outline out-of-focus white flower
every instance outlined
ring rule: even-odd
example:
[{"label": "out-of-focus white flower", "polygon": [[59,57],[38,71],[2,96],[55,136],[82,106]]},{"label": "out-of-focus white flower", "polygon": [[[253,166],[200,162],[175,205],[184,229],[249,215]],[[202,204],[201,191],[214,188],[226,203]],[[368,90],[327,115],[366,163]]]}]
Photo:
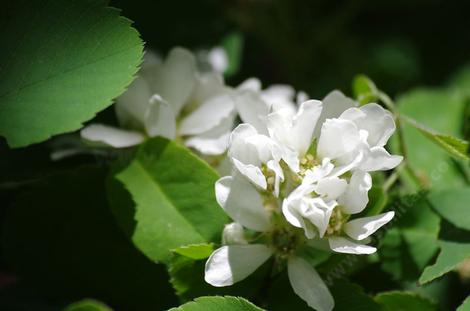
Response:
[{"label": "out-of-focus white flower", "polygon": [[236,115],[233,97],[234,90],[224,85],[222,76],[215,72],[208,72],[202,73],[197,70],[194,56],[187,50],[180,48],[174,48],[162,64],[155,56],[147,56],[137,77],[125,93],[116,100],[116,112],[121,129],[99,124],[93,124],[83,129],[81,133],[82,137],[88,141],[97,142],[117,148],[128,147],[141,143],[147,137],[161,136],[171,139],[181,137],[186,145],[195,149],[203,154],[212,155],[225,153],[230,133]]},{"label": "out-of-focus white flower", "polygon": [[[205,280],[210,284],[217,287],[229,286],[246,278],[255,271],[272,256],[281,256],[287,263],[288,277],[294,292],[307,302],[309,306],[321,311],[333,310],[334,302],[333,298],[324,282],[312,266],[306,261],[300,257],[296,256],[295,249],[299,240],[295,235],[279,237],[285,233],[275,226],[270,220],[270,210],[266,207],[260,194],[246,179],[239,175],[222,177],[216,184],[216,195],[218,203],[237,224],[228,224],[224,231],[224,240],[233,242],[242,238],[240,243],[227,243],[214,251],[206,262],[205,273]],[[247,244],[245,239],[239,230],[241,225],[252,230],[261,232],[269,238],[267,244],[258,243],[254,244]],[[284,243],[278,244],[281,239]]]}]

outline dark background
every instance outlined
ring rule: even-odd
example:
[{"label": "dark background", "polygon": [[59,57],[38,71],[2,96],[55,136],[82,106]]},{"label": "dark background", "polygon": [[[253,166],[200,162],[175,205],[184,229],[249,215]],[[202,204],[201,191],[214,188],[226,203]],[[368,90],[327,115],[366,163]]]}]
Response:
[{"label": "dark background", "polygon": [[390,94],[396,94],[416,85],[432,86],[441,84],[452,73],[469,61],[470,49],[470,1],[420,0],[399,0],[367,1],[359,0],[339,1],[317,0],[313,1],[291,0],[250,0],[228,1],[213,0],[191,1],[178,0],[168,1],[132,1],[118,0],[110,4],[122,9],[124,15],[132,19],[148,46],[163,53],[177,44],[191,48],[210,47],[218,43],[224,34],[234,30],[242,31],[245,41],[241,71],[228,82],[236,83],[250,76],[257,76],[265,83],[288,83],[307,92],[314,97],[321,97],[335,87],[348,93],[351,79],[356,73],[365,73]]}]

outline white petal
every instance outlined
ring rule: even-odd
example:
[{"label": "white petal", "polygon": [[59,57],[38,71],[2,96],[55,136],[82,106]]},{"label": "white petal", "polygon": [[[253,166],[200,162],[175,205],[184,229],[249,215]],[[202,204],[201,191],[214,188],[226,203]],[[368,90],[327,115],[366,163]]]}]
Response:
[{"label": "white petal", "polygon": [[366,130],[369,134],[367,139],[370,146],[376,146],[383,147],[395,130],[395,124],[393,116],[390,112],[379,105],[374,103],[367,104],[359,108],[352,108],[345,111],[339,118],[353,121],[361,129]]},{"label": "white petal", "polygon": [[154,78],[151,86],[153,91],[158,94],[171,105],[175,115],[178,115],[182,107],[186,103],[194,88],[196,77],[196,61],[192,53],[185,49],[181,48],[174,48],[169,53],[164,63],[160,67]]},{"label": "white petal", "polygon": [[80,134],[82,138],[88,141],[102,144],[116,148],[123,148],[133,146],[139,144],[144,141],[144,137],[141,133],[137,132],[124,130],[100,124],[92,124],[88,126],[81,130]]},{"label": "white petal", "polygon": [[387,170],[392,169],[399,165],[404,158],[401,156],[395,155],[391,155],[382,147],[373,147],[367,154],[363,162],[361,163],[360,168],[365,171],[369,171]]},{"label": "white petal", "polygon": [[210,50],[207,56],[210,64],[214,70],[220,73],[222,73],[228,68],[229,64],[228,56],[227,53],[223,47],[217,46]]},{"label": "white petal", "polygon": [[293,143],[293,148],[301,155],[305,154],[313,140],[313,132],[317,123],[317,121],[321,113],[322,109],[322,102],[315,100],[309,100],[301,104],[298,112],[296,116],[294,117],[291,135],[291,139]]},{"label": "white petal", "polygon": [[375,253],[377,249],[373,247],[367,245],[356,243],[346,238],[340,237],[331,237],[328,239],[330,247],[333,251],[340,253],[355,254],[370,254]]},{"label": "white petal", "polygon": [[264,190],[268,189],[267,188],[267,181],[260,168],[254,165],[250,164],[245,164],[241,162],[234,158],[232,160],[235,167],[237,168],[238,172],[244,176],[254,184]]},{"label": "white petal", "polygon": [[234,222],[224,226],[224,229],[222,235],[222,242],[224,245],[235,244],[239,244],[244,245],[248,244],[248,243],[244,235],[244,230],[241,224]]},{"label": "white petal", "polygon": [[391,220],[394,216],[394,211],[389,212],[374,216],[355,219],[350,221],[343,226],[344,232],[350,237],[356,240],[361,240],[365,239]]},{"label": "white petal", "polygon": [[[351,160],[355,157],[362,142],[359,130],[353,122],[348,120],[334,119],[327,119],[323,124],[317,148],[318,155],[322,158],[337,159],[343,159],[347,158]],[[352,161],[345,161],[348,163]]]},{"label": "white petal", "polygon": [[231,92],[231,88],[227,87],[224,83],[223,77],[219,74],[214,72],[208,72],[206,73],[198,74],[196,77],[196,82],[192,93],[189,100],[190,102],[184,107],[190,111],[196,109],[203,103],[210,99],[215,97],[221,95]]},{"label": "white petal", "polygon": [[235,158],[244,163],[259,164],[259,158],[257,153],[255,149],[247,146],[246,141],[247,138],[258,134],[257,130],[253,126],[249,124],[244,123],[237,126],[232,132],[230,136],[228,156],[231,158]]},{"label": "white petal", "polygon": [[252,244],[250,245],[238,245],[224,246],[214,251],[207,261],[205,268],[205,281],[210,284],[217,287],[229,286],[246,278],[271,257],[272,252],[267,246],[260,244]]},{"label": "white petal", "polygon": [[334,300],[328,288],[316,271],[308,262],[303,259],[296,257],[294,257],[288,260],[288,276],[292,287],[295,293],[306,302],[311,307],[319,311],[329,311],[333,309],[334,305]]},{"label": "white petal", "polygon": [[227,119],[230,116],[235,114],[235,109],[234,102],[229,94],[224,94],[212,98],[204,103],[198,108],[182,120],[179,131],[181,135],[197,135],[209,130],[219,125],[222,121]]},{"label": "white petal", "polygon": [[251,125],[261,134],[267,134],[267,129],[265,123],[265,119],[269,112],[270,106],[261,98],[259,94],[252,91],[240,91],[234,97],[237,110],[242,121]]},{"label": "white petal", "polygon": [[176,118],[172,109],[170,105],[158,95],[153,95],[150,99],[149,106],[145,116],[145,120],[144,123],[147,134],[151,137],[159,136],[164,137],[170,139],[174,139],[176,135]]},{"label": "white petal", "polygon": [[116,99],[115,109],[117,117],[121,126],[142,130],[144,129],[145,115],[148,109],[149,104],[149,100],[152,95],[152,93],[147,81],[141,76],[137,76],[136,78],[124,93]]},{"label": "white petal", "polygon": [[372,179],[369,173],[361,171],[355,171],[352,176],[344,194],[338,199],[338,201],[342,208],[342,211],[348,214],[355,214],[361,212],[366,206],[369,200],[368,197],[368,192],[372,186]]},{"label": "white petal", "polygon": [[257,92],[261,91],[261,83],[259,79],[252,77],[253,78],[249,78],[242,82],[237,88],[237,90],[248,90],[252,91]]},{"label": "white petal", "polygon": [[261,92],[261,97],[269,106],[273,111],[280,109],[287,109],[294,113],[297,111],[296,106],[294,100],[295,92],[294,88],[288,85],[279,84],[273,85],[269,87]]},{"label": "white petal", "polygon": [[314,137],[319,138],[320,136],[321,128],[326,119],[338,118],[343,112],[349,108],[357,106],[357,103],[353,100],[347,97],[341,92],[337,90],[331,92],[322,100],[323,104],[323,108],[314,131]]},{"label": "white petal", "polygon": [[202,135],[195,136],[185,140],[184,143],[185,145],[198,151],[202,154],[207,155],[220,155],[224,153],[227,149],[230,133],[230,131],[218,137],[213,137]]},{"label": "white petal", "polygon": [[261,196],[251,184],[240,176],[233,177],[229,176],[220,178],[216,183],[215,188],[216,198],[218,203],[232,219],[247,228],[260,232],[268,230],[270,227],[269,215],[264,208]]},{"label": "white petal", "polygon": [[316,192],[322,196],[324,196],[326,200],[336,200],[346,189],[348,184],[346,180],[335,177],[330,177],[328,178],[324,178],[319,181],[317,185]]}]

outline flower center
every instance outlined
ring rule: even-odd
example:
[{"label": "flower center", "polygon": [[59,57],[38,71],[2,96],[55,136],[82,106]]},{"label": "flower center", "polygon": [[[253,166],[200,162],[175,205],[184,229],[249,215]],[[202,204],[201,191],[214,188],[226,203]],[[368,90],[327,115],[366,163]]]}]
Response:
[{"label": "flower center", "polygon": [[263,174],[266,178],[267,185],[267,189],[265,189],[269,192],[273,192],[274,191],[275,183],[275,172],[272,170],[268,168],[266,164],[264,164],[261,166],[261,170]]},{"label": "flower center", "polygon": [[314,167],[319,164],[319,161],[311,154],[309,153],[304,156],[304,157],[300,159],[300,170],[299,175],[304,176],[306,171],[313,168]]},{"label": "flower center", "polygon": [[282,259],[286,259],[292,255],[298,247],[300,242],[299,235],[292,231],[287,228],[275,228],[270,234],[270,241],[271,245],[275,250],[276,256]]},{"label": "flower center", "polygon": [[333,210],[329,222],[326,232],[326,235],[337,235],[342,232],[342,227],[347,221],[349,216],[342,213],[340,209],[337,205]]}]

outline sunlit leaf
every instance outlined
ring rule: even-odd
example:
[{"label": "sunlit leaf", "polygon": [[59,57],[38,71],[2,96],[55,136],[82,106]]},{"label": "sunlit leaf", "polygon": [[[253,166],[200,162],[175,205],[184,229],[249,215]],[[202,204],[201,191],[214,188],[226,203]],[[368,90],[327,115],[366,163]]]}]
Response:
[{"label": "sunlit leaf", "polygon": [[106,1],[98,0],[81,0],[63,1],[59,0],[33,1],[20,0],[7,2],[2,8],[0,18],[2,22],[0,29],[0,37],[3,44],[0,53],[0,70],[2,77],[0,84],[0,135],[5,136],[10,146],[19,147],[43,141],[56,134],[78,130],[85,121],[89,120],[112,103],[112,99],[120,95],[131,82],[141,60],[143,44],[137,31],[132,28],[129,20],[120,16],[117,9],[106,7]]},{"label": "sunlit leaf", "polygon": [[114,213],[137,247],[152,260],[167,262],[171,255],[171,250],[187,245],[211,242],[220,242],[223,226],[228,220],[226,215],[215,200],[214,184],[219,175],[208,165],[184,147],[162,138],[155,138],[149,140],[140,147],[135,157],[128,166],[115,175],[130,194],[136,206],[122,206],[121,202],[112,202]]}]

